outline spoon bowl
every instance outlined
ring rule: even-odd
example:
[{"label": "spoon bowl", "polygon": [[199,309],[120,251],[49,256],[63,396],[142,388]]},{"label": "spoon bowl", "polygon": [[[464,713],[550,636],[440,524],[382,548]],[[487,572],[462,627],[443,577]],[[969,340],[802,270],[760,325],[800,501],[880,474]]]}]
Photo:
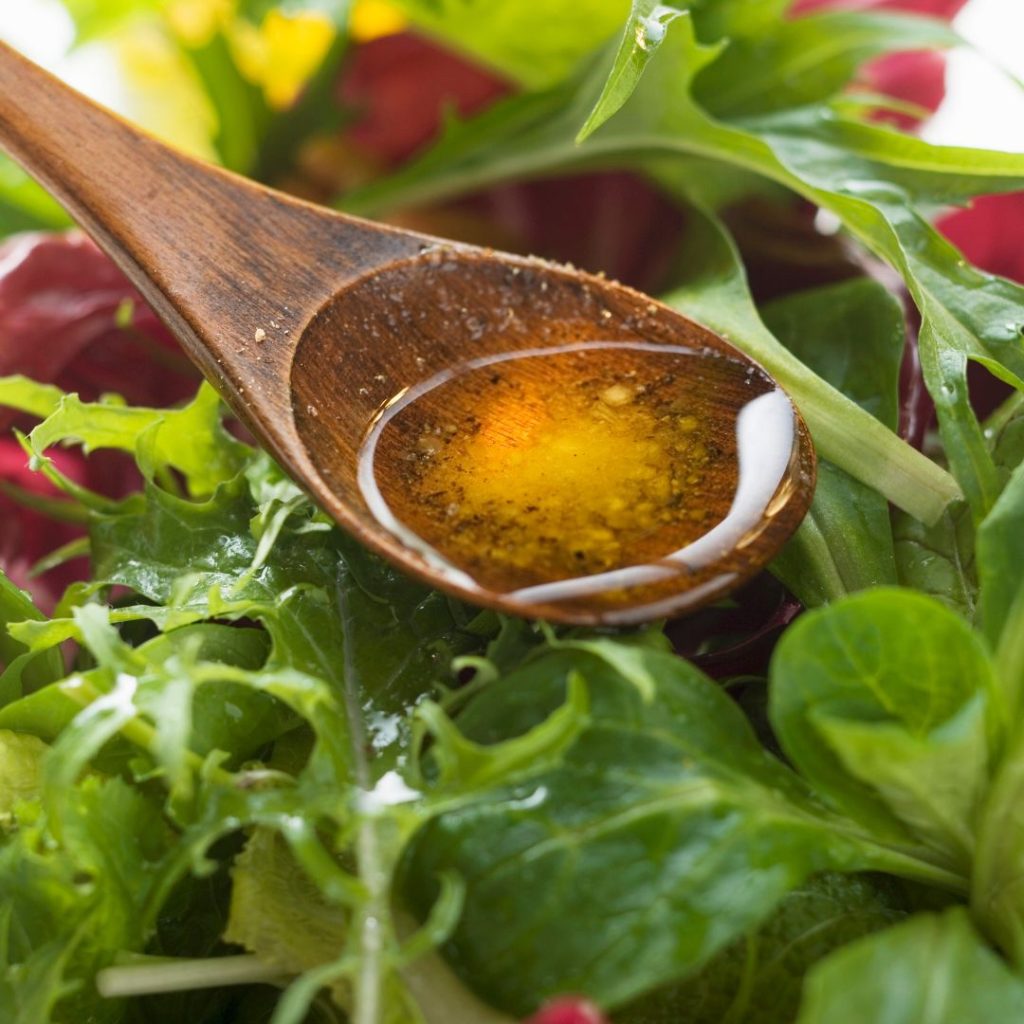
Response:
[{"label": "spoon bowl", "polygon": [[[653,619],[707,603],[760,571],[799,524],[814,492],[814,453],[803,420],[766,373],[723,339],[664,305],[617,283],[542,261],[497,253],[364,221],[296,200],[177,153],[104,111],[0,43],[0,145],[55,195],[129,277],[243,422],[323,508],[360,541],[422,581],[475,603],[523,616],[578,623],[628,623]],[[580,360],[558,356],[599,352],[608,380],[594,391],[595,415],[613,417],[620,401],[658,393],[660,405],[644,421],[660,431],[695,419],[689,409],[700,409],[701,523],[680,533],[671,514],[655,509],[660,548],[624,549],[577,573],[521,566],[507,577],[488,571],[488,556],[449,558],[449,540],[470,528],[455,513],[429,537],[409,526],[423,509],[407,459],[417,455],[398,444],[409,398],[447,383],[458,369],[496,365],[524,352],[533,358],[517,388],[572,396],[580,386]],[[517,404],[500,430],[510,451],[534,428],[527,415],[559,421],[559,405]],[[651,504],[627,454],[607,452],[607,472],[625,487],[618,503]],[[445,407],[471,416],[473,402],[487,406],[486,382],[503,374],[477,374]],[[603,473],[602,452],[583,455]],[[633,367],[627,381],[612,355]],[[548,548],[571,539],[544,536]]]}]

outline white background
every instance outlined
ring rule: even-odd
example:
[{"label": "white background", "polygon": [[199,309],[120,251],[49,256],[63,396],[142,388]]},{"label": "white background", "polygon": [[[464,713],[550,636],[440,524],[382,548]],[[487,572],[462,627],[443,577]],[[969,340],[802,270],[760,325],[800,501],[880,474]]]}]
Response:
[{"label": "white background", "polygon": [[[1024,0],[971,0],[956,19],[955,26],[971,46],[950,53],[947,77],[948,95],[945,103],[923,134],[933,142],[1024,152],[1024,92],[993,64],[1024,79]],[[99,46],[88,46],[69,53],[73,35],[70,20],[58,0],[0,0],[0,36],[34,59],[53,70],[75,86],[116,109],[126,112],[126,98],[115,65]]]}]

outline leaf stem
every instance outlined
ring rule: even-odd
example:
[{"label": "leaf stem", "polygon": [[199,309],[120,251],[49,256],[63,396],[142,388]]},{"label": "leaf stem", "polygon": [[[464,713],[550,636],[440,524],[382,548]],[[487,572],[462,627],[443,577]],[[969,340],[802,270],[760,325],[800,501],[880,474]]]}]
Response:
[{"label": "leaf stem", "polygon": [[[360,878],[367,892],[367,899],[357,910],[354,932],[358,935],[358,966],[353,989],[352,1024],[380,1024],[383,1019],[383,979],[385,968],[385,928],[389,927],[389,902],[390,874],[380,847],[376,821],[372,815],[364,814],[359,821],[356,848]],[[371,772],[366,753],[367,746],[359,694],[359,674],[354,655],[355,622],[344,587],[340,587],[338,602],[344,640],[344,693],[357,787],[366,792],[372,789]]]},{"label": "leaf stem", "polygon": [[281,982],[285,977],[280,968],[269,964],[254,955],[239,955],[200,959],[167,960],[160,958],[140,958],[141,962],[115,966],[103,969],[96,975],[96,987],[102,997],[109,998],[121,998],[152,994],[213,988],[226,986]]},{"label": "leaf stem", "polygon": [[935,524],[949,504],[962,496],[959,486],[949,473],[903,441],[883,424],[830,386],[787,352],[772,352],[745,338],[732,340],[761,362],[791,396],[805,419],[820,453],[852,476],[876,490],[898,507],[928,525]]},{"label": "leaf stem", "polygon": [[[137,716],[121,726],[120,732],[123,737],[133,744],[148,752],[155,748],[157,740],[157,730]],[[63,694],[84,708],[103,697],[105,693],[84,677],[78,676],[75,688],[63,687]],[[234,775],[221,768],[206,764],[203,758],[191,750],[186,750],[185,761],[197,773],[205,771],[208,777],[222,785],[234,786]]]}]

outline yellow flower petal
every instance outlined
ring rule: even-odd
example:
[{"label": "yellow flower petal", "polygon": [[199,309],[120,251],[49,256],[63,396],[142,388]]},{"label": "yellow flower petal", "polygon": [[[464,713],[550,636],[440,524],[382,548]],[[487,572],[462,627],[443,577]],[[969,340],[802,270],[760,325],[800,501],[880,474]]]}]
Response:
[{"label": "yellow flower petal", "polygon": [[208,43],[218,28],[228,24],[235,10],[235,0],[172,0],[165,9],[165,16],[173,31],[189,46],[198,47]]},{"label": "yellow flower petal", "polygon": [[196,80],[194,71],[180,51],[156,25],[136,25],[131,31],[112,38],[109,43],[116,55],[125,83],[128,100],[125,111],[129,117],[171,144],[202,159],[215,160],[216,156],[211,140],[216,120],[203,91]]},{"label": "yellow flower petal", "polygon": [[387,0],[357,0],[350,15],[350,32],[353,39],[358,42],[363,42],[402,31],[407,25],[406,19],[400,10]]},{"label": "yellow flower petal", "polygon": [[243,74],[252,81],[261,84],[269,105],[283,109],[292,103],[303,86],[323,59],[334,37],[335,29],[328,17],[315,13],[287,15],[278,10],[271,10],[259,27],[240,20],[236,21],[230,32],[233,53]]}]

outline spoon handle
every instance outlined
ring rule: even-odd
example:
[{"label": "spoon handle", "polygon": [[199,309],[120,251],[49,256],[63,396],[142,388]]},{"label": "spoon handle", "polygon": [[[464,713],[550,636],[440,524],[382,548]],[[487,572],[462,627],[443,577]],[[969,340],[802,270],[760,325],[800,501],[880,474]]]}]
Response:
[{"label": "spoon handle", "polygon": [[[165,321],[191,357],[238,411],[246,415],[246,394],[258,388],[268,400],[287,395],[287,377],[297,338],[319,306],[346,282],[384,263],[419,252],[420,237],[313,206],[200,162],[171,149],[81,95],[0,42],[0,146],[50,191],[126,274]],[[267,439],[268,424],[258,431]]]}]

